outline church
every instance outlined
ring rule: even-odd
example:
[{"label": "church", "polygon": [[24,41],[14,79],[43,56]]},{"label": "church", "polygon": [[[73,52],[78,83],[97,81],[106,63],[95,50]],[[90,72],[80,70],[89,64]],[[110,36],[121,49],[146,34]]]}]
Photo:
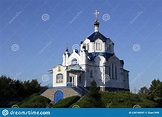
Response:
[{"label": "church", "polygon": [[62,56],[62,64],[60,64],[54,67],[51,71],[53,78],[53,87],[80,87],[88,89],[90,86],[93,79],[96,83],[98,88],[103,91],[105,90],[114,91],[124,90],[129,91],[129,71],[125,69],[124,68],[124,61],[119,59],[115,54],[114,49],[114,45],[113,41],[109,38],[105,37],[99,30],[100,23],[99,22],[97,17],[98,17],[99,12],[97,11],[93,14],[95,14],[96,18],[94,22],[94,32],[83,40],[81,41],[79,50],[75,49],[72,50],[72,53],[70,53],[67,47],[66,49]]}]

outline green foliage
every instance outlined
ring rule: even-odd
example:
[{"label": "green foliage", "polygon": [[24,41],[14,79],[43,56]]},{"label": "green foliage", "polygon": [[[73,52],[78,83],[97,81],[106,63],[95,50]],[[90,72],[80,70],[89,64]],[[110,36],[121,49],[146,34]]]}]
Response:
[{"label": "green foliage", "polygon": [[[127,92],[110,92],[106,91],[102,92],[102,90],[100,93],[102,98],[103,99],[101,99],[105,106],[105,107],[110,108],[131,108],[135,105],[138,105],[142,107],[142,108],[155,107],[157,106],[157,103],[140,96],[136,94],[134,94]],[[90,100],[89,99],[88,95],[85,95],[81,100],[73,104],[73,105],[77,105],[83,108],[86,108],[93,107],[92,103],[88,101]]]},{"label": "green foliage", "polygon": [[158,79],[156,80],[155,78],[151,83],[150,88],[148,89],[145,87],[143,87],[140,89],[138,94],[141,96],[145,97],[150,100],[154,101],[158,104],[157,107],[162,107],[162,82]]},{"label": "green foliage", "polygon": [[90,94],[89,92],[90,96],[94,96],[99,93],[99,88],[98,90],[97,85],[95,81],[93,80],[91,83],[90,90],[89,88]]},{"label": "green foliage", "polygon": [[153,98],[158,97],[162,97],[162,82],[159,81],[161,80],[153,80],[151,85],[150,88],[150,94]]},{"label": "green foliage", "polygon": [[32,96],[31,96],[27,99],[23,101],[20,103],[18,103],[19,108],[20,107],[27,108],[45,108],[48,104],[50,101],[49,99],[43,96],[38,95],[34,95]]},{"label": "green foliage", "polygon": [[[78,106],[87,108],[92,107],[110,107],[114,108],[123,107],[127,107],[131,108],[135,105],[139,105],[139,106],[147,108],[152,107],[152,108],[157,107],[162,107],[162,82],[159,80],[153,80],[148,90],[147,87],[142,87],[139,92],[138,94],[134,94],[127,92],[106,92],[108,91],[102,92],[98,90],[100,89],[97,89],[97,85],[95,81],[94,80],[91,84],[90,91],[89,93],[85,95],[79,100],[80,97],[76,96],[71,97],[61,100],[56,104],[55,104],[50,107],[58,108],[63,107],[68,108],[66,107],[71,107],[74,105],[78,105]],[[36,79],[30,81],[26,81],[22,82],[18,80],[14,80],[10,78],[5,76],[1,76],[0,79],[0,97],[1,95],[0,102],[0,107],[11,107],[12,104],[15,104],[15,99],[18,103],[18,101],[23,101],[17,104],[21,107],[46,107],[50,101],[50,100],[42,96],[41,96],[34,94],[39,92],[44,88],[40,86],[40,85]]]},{"label": "green foliage", "polygon": [[93,107],[92,103],[90,101],[89,103],[89,98],[87,93],[86,95],[85,95],[77,102],[71,105],[70,107],[74,107],[72,106],[77,105],[82,108],[89,108]]},{"label": "green foliage", "polygon": [[139,90],[138,94],[144,97],[146,97],[148,95],[149,91],[149,89],[145,86],[143,87]]},{"label": "green foliage", "polygon": [[162,107],[162,82],[159,81],[161,80],[155,80],[157,79],[153,80],[149,89],[150,92],[149,93],[147,96],[147,98],[152,100],[158,103],[158,107]]},{"label": "green foliage", "polygon": [[99,92],[99,88],[98,90],[97,85],[95,81],[93,81],[91,82],[90,91],[88,95],[87,94],[88,98],[88,102],[90,102],[89,105],[91,107],[104,107],[104,105],[101,98],[101,94]]},{"label": "green foliage", "polygon": [[70,97],[63,99],[60,100],[55,104],[50,107],[54,108],[67,108],[71,106],[69,105],[71,105],[80,99],[80,97],[78,96],[74,96]]},{"label": "green foliage", "polygon": [[23,84],[26,95],[31,95],[31,94],[39,92],[42,88],[36,79],[34,79],[30,81],[28,80],[29,81],[24,81],[24,83]]},{"label": "green foliage", "polygon": [[31,95],[31,94],[40,92],[42,89],[42,88],[36,79],[34,79],[30,81],[29,80],[27,81],[22,82],[18,80],[14,80],[8,77],[4,76],[0,76],[0,97],[1,95],[0,102],[0,107],[11,107],[12,104],[14,104],[14,102],[22,101],[22,99],[23,99]]}]

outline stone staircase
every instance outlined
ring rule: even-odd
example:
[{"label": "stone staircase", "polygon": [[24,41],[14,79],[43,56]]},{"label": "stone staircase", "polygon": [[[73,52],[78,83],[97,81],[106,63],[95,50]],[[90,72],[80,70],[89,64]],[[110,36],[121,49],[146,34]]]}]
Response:
[{"label": "stone staircase", "polygon": [[82,90],[82,91],[84,94],[89,93],[89,89],[88,91],[85,87],[81,86],[78,86],[79,89]]},{"label": "stone staircase", "polygon": [[72,89],[73,89],[80,94],[81,97],[85,94],[90,92],[85,88],[83,86],[79,86],[77,87],[72,87]]},{"label": "stone staircase", "polygon": [[54,100],[54,96],[55,92],[59,90],[63,92],[64,96],[64,98],[70,97],[73,96],[78,96],[76,95],[81,96],[83,96],[81,94],[72,88],[70,87],[66,87],[62,88],[63,87],[59,88],[50,88],[44,91],[41,95],[48,98],[53,102]]}]

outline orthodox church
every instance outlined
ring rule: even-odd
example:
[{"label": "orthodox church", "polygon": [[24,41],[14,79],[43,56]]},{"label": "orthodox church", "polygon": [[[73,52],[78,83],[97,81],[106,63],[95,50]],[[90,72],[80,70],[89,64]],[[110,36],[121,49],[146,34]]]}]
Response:
[{"label": "orthodox church", "polygon": [[83,87],[88,89],[90,87],[91,83],[93,80],[97,83],[97,87],[98,87],[102,90],[109,90],[113,91],[120,90],[129,90],[129,71],[123,68],[124,64],[124,61],[119,59],[115,54],[114,49],[114,45],[113,41],[109,38],[105,37],[99,30],[99,26],[100,24],[97,17],[99,13],[100,12],[95,11],[96,19],[94,23],[94,32],[89,36],[82,41],[81,41],[79,50],[74,49],[72,53],[69,52],[68,47],[65,52],[64,54],[63,52],[62,59],[62,64],[60,64],[56,66],[52,69],[53,81],[53,87]]}]

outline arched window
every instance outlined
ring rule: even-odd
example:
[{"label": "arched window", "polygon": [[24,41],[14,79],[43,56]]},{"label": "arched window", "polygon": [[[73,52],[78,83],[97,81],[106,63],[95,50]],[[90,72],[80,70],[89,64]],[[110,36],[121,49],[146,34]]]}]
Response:
[{"label": "arched window", "polygon": [[71,64],[77,64],[77,59],[75,57],[73,60],[72,58]]},{"label": "arched window", "polygon": [[93,71],[91,69],[90,74],[90,78],[93,78]]},{"label": "arched window", "polygon": [[96,50],[102,50],[102,48],[101,43],[96,43]]},{"label": "arched window", "polygon": [[56,77],[56,83],[63,83],[63,74],[59,73],[61,74],[57,74]]},{"label": "arched window", "polygon": [[110,79],[112,79],[111,70],[110,64],[109,66],[109,73]]},{"label": "arched window", "polygon": [[[109,68],[110,72],[109,70],[110,76],[111,78],[115,80],[117,80],[118,75],[117,74],[118,70],[117,72],[117,67],[115,63],[112,63],[110,68],[109,66]],[[110,71],[110,69],[111,69],[111,70]]]},{"label": "arched window", "polygon": [[115,66],[115,78],[117,81],[117,66]]},{"label": "arched window", "polygon": [[112,62],[112,79],[114,79],[114,64]]},{"label": "arched window", "polygon": [[81,82],[82,81],[81,76],[80,74],[79,78],[79,82]]}]

